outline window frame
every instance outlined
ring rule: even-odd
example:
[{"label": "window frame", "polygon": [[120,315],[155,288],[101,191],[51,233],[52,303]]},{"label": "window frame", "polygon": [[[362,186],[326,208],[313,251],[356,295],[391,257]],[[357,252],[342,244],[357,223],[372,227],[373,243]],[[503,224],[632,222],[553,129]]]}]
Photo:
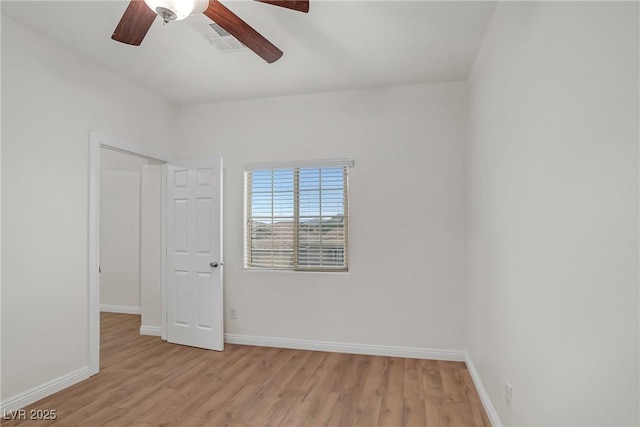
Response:
[{"label": "window frame", "polygon": [[[244,168],[244,226],[243,263],[245,271],[290,272],[335,273],[349,273],[349,252],[350,248],[349,233],[349,170],[354,164],[353,160],[345,159],[337,159],[335,160],[321,160],[286,162],[275,162],[246,164]],[[344,232],[342,253],[343,259],[343,264],[339,266],[331,265],[327,266],[317,265],[306,267],[300,267],[300,169],[319,169],[319,175],[322,175],[322,168],[338,168],[342,168],[342,186],[343,228]],[[291,268],[280,266],[262,267],[253,265],[254,240],[252,226],[252,206],[253,192],[252,188],[254,172],[261,171],[270,171],[274,180],[273,175],[276,170],[286,170],[293,169],[293,213],[292,217],[293,223],[293,243],[292,264]],[[318,215],[320,231],[322,229],[322,215],[320,210]],[[322,239],[319,238],[319,252],[322,257]],[[321,179],[318,183],[319,195],[322,191]],[[322,207],[322,197],[320,196],[319,210]],[[271,221],[274,218],[272,213]]]}]

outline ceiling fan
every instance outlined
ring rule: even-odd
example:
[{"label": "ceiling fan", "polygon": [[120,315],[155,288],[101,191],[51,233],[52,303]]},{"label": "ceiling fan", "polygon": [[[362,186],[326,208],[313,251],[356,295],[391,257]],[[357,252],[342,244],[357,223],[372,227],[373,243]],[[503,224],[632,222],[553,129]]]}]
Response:
[{"label": "ceiling fan", "polygon": [[[276,62],[284,53],[217,0],[131,0],[112,36],[113,40],[132,45],[139,46],[150,28],[157,15],[166,23],[175,20],[180,20],[195,14],[203,13],[209,18],[262,58],[269,63]],[[257,1],[305,13],[309,11],[309,0],[257,0]]]}]

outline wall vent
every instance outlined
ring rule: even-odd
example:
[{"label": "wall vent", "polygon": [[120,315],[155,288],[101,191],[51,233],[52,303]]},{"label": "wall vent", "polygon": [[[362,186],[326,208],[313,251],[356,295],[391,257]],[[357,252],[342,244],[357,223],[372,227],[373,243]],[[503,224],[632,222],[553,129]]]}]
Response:
[{"label": "wall vent", "polygon": [[246,51],[249,49],[216,23],[203,16],[204,19],[192,20],[192,24],[195,29],[213,45],[222,53],[228,53]]}]

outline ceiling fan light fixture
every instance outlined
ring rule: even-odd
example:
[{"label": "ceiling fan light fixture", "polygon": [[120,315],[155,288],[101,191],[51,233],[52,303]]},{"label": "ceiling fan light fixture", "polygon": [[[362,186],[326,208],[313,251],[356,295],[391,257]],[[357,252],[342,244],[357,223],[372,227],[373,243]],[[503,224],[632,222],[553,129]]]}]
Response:
[{"label": "ceiling fan light fixture", "polygon": [[166,22],[184,19],[191,15],[201,13],[207,8],[209,1],[207,0],[144,0],[148,7],[159,15]]}]

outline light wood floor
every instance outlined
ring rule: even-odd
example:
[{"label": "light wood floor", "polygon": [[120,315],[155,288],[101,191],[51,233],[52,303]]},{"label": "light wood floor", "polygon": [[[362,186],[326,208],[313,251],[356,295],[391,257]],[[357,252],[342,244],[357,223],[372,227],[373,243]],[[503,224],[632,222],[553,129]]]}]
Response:
[{"label": "light wood floor", "polygon": [[155,337],[139,336],[139,316],[102,313],[101,332],[101,372],[94,377],[38,402],[26,409],[57,410],[57,421],[4,421],[3,426],[47,425],[66,426],[147,426],[170,425],[193,426],[423,426],[490,426],[464,363],[318,352],[235,345],[226,345],[224,352],[208,351],[166,343]]}]

